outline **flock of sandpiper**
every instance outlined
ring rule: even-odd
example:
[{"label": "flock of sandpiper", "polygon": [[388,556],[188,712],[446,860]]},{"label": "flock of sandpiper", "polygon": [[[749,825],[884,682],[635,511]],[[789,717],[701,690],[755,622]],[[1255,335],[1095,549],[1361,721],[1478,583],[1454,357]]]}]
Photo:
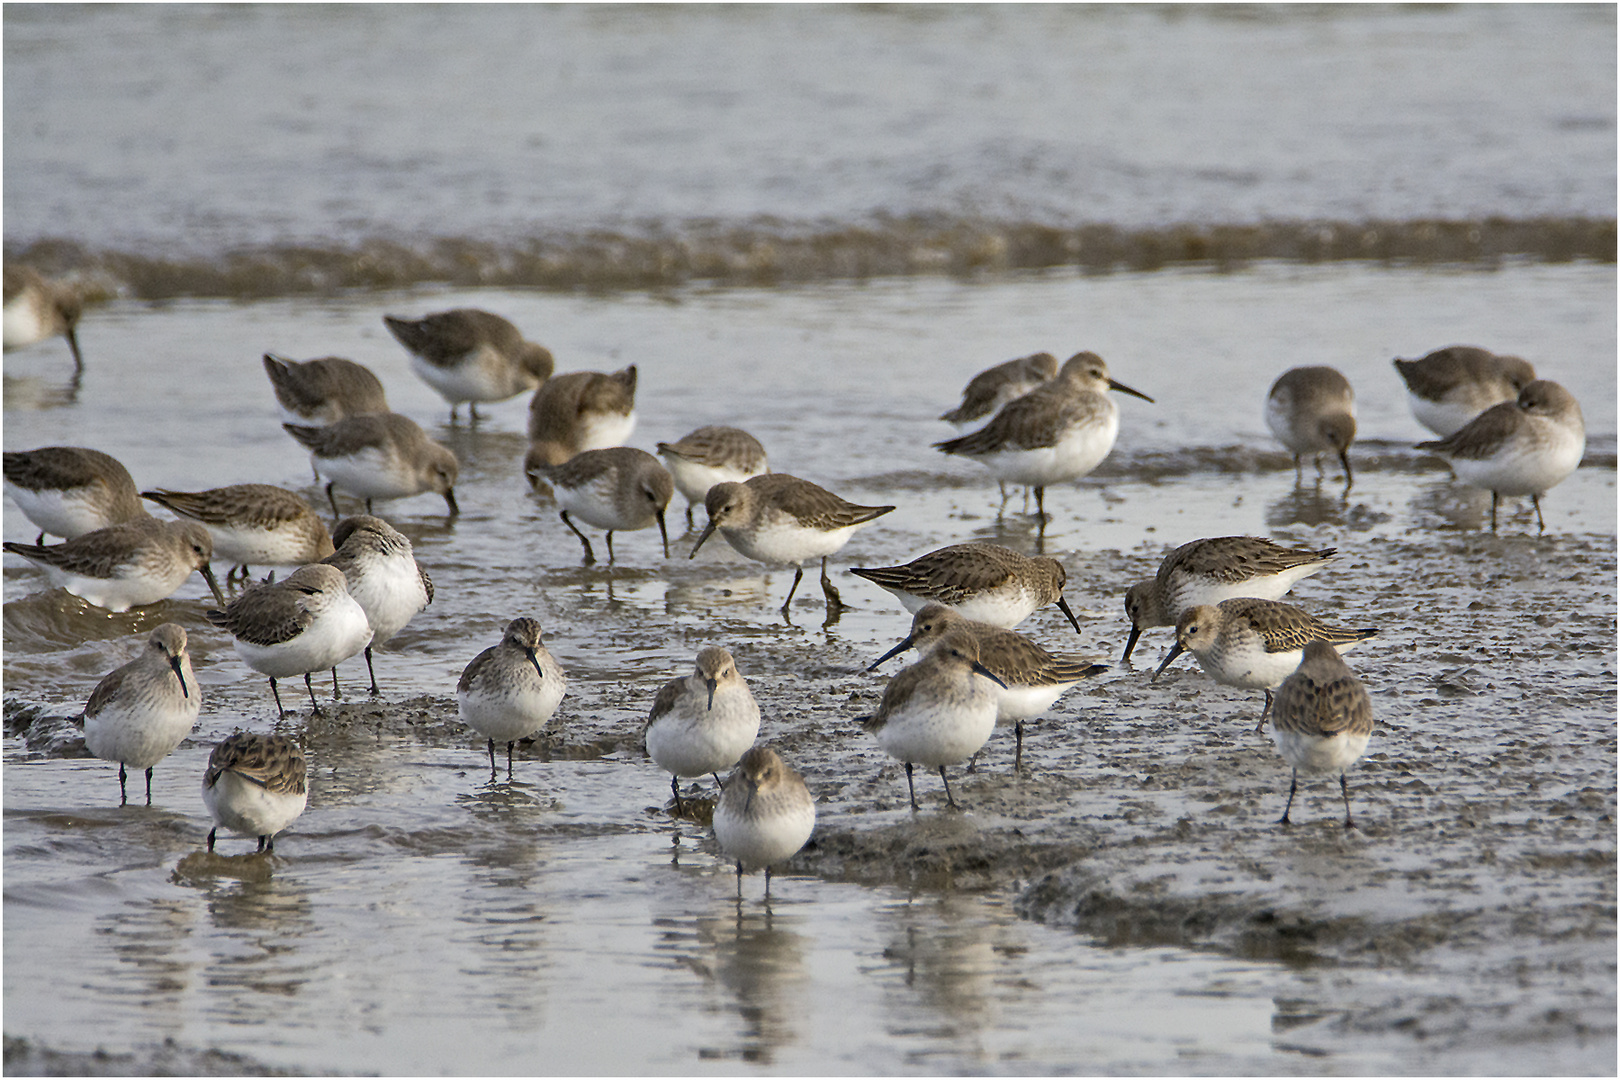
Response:
[{"label": "flock of sandpiper", "polygon": [[[36,544],[5,543],[69,592],[113,612],[163,600],[199,570],[219,604],[206,617],[230,633],[242,662],[267,677],[283,718],[277,680],[302,675],[317,713],[312,675],[363,652],[377,693],[371,654],[431,601],[434,589],[405,536],[371,512],[373,500],[437,492],[456,515],[457,458],[407,417],[389,411],[382,383],[365,366],[336,357],[297,362],[266,354],[263,362],[290,435],[307,448],[337,518],[337,489],[364,501],[366,512],[327,526],[298,494],[267,484],[243,484],[197,492],[139,490],[120,462],[91,448],[49,447],[3,454],[7,491],[41,534]],[[547,486],[590,564],[596,552],[576,522],[604,531],[609,562],[614,532],[658,527],[668,557],[665,513],[676,489],[708,514],[691,556],[717,532],[745,558],[797,569],[782,611],[787,611],[808,562],[821,559],[821,585],[830,614],[842,605],[826,564],[856,530],[895,508],[857,505],[794,475],[769,472],[764,447],[735,427],[703,427],[651,454],[622,445],[633,429],[636,369],[553,375],[553,356],[497,314],[458,308],[418,319],[384,318],[419,374],[456,410],[532,391],[525,473],[535,487]],[[951,545],[897,566],[850,569],[897,597],[914,616],[910,634],[871,668],[910,648],[920,659],[894,676],[864,726],[905,769],[914,810],[913,766],[937,770],[955,807],[945,770],[977,754],[999,722],[1014,722],[1021,769],[1022,725],[1104,666],[1053,654],[1013,629],[1037,609],[1054,604],[1080,629],[1064,598],[1063,564],[985,542]],[[1143,630],[1173,625],[1176,641],[1153,678],[1186,650],[1219,683],[1265,691],[1275,745],[1294,773],[1281,823],[1287,824],[1299,772],[1338,774],[1348,827],[1353,826],[1345,771],[1365,752],[1374,724],[1367,689],[1339,656],[1377,629],[1334,627],[1277,598],[1331,561],[1335,549],[1290,549],[1253,536],[1198,539],[1167,554],[1155,575],[1126,591],[1127,662]],[[770,748],[756,745],[761,713],[730,652],[713,646],[656,694],[645,729],[646,752],[671,776],[676,814],[684,813],[680,780],[731,769],[712,815],[717,842],[744,872],[790,858],[811,836],[816,807],[802,779]],[[1440,438],[1417,445],[1447,458],[1460,480],[1492,491],[1491,530],[1501,496],[1539,497],[1575,469],[1585,449],[1584,422],[1573,396],[1520,359],[1459,345],[1396,362],[1415,416]],[[1112,450],[1120,418],[1111,390],[1153,399],[1112,379],[1101,357],[1082,351],[1062,364],[1044,352],[980,372],[944,419],[969,431],[935,446],[984,464],[1001,484],[1032,488],[1043,527],[1045,487],[1088,475]],[[201,708],[183,627],[169,622],[153,630],[143,654],[101,679],[84,710],[85,743],[92,755],[133,768],[151,770],[189,734]],[[532,618],[518,618],[465,668],[455,691],[461,719],[487,740],[489,759],[542,730],[560,705],[567,680]],[[308,766],[293,738],[237,732],[212,751],[201,790],[216,827],[257,838],[261,851],[305,809]],[[1349,491],[1355,416],[1353,389],[1333,367],[1291,368],[1274,383],[1264,409],[1269,428],[1294,457],[1337,455]],[[72,291],[20,268],[5,268],[5,349],[64,335],[82,367],[74,329],[80,309]],[[209,565],[216,557],[233,565],[225,583],[242,587],[228,603]],[[296,567],[282,580],[251,581],[249,567]],[[175,520],[151,517],[142,499],[169,509]]]}]

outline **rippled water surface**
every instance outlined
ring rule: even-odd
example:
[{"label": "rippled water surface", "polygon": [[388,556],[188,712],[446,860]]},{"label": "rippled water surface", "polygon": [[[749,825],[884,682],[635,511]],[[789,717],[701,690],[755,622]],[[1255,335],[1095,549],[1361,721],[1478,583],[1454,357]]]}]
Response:
[{"label": "rippled water surface", "polygon": [[[6,1029],[67,1049],[139,1045],[169,1037],[287,1067],[365,1071],[997,1070],[1290,1071],[1324,1053],[1338,1072],[1411,1068],[1410,1046],[1306,1032],[1329,973],[1164,949],[1103,949],[1011,914],[1017,881],[987,892],[901,891],[786,874],[768,911],[756,875],[737,905],[731,871],[695,826],[677,849],[661,812],[668,782],[635,746],[653,690],[712,640],[732,646],[766,708],[765,738],[820,729],[842,746],[857,709],[822,688],[851,675],[904,632],[898,607],[841,567],[896,562],[945,543],[978,536],[1033,550],[1036,540],[1016,501],[1000,522],[989,476],[928,449],[965,378],[988,361],[1043,346],[1093,345],[1157,404],[1123,398],[1120,447],[1098,477],[1050,491],[1046,549],[1076,566],[1109,549],[1142,553],[1195,536],[1253,531],[1360,552],[1382,539],[1433,537],[1437,554],[1481,528],[1489,502],[1407,447],[1420,437],[1388,358],[1465,337],[1524,353],[1582,397],[1591,436],[1590,463],[1543,500],[1551,532],[1614,536],[1615,323],[1613,267],[1518,267],[1496,272],[1395,272],[1344,264],[1228,274],[1062,275],[976,286],[920,279],[865,288],[685,291],[650,297],[566,297],[516,292],[365,295],[306,302],[111,304],[84,331],[89,367],[76,388],[59,342],[7,357],[6,446],[91,443],[124,459],[142,486],[203,487],[252,479],[286,484],[319,501],[304,454],[280,429],[258,353],[345,354],[375,366],[394,404],[458,450],[462,517],[448,524],[434,495],[379,506],[410,535],[439,588],[435,602],[377,658],[386,712],[343,728],[312,724],[312,804],[269,861],[201,854],[207,819],[195,789],[209,746],[235,727],[274,724],[268,690],[202,617],[206,588],[194,578],[176,600],[118,617],[85,610],[15,558],[5,560],[7,694],[73,708],[154,622],[174,618],[190,628],[206,705],[194,741],[158,767],[154,807],[116,808],[114,771],[100,761],[38,757],[6,739]],[[776,467],[899,510],[855,538],[834,564],[851,611],[826,629],[813,587],[785,623],[775,612],[789,580],[712,546],[689,561],[690,534],[663,561],[653,531],[618,536],[619,566],[582,569],[578,543],[522,483],[524,403],[508,402],[472,430],[411,374],[379,318],[467,302],[504,310],[557,351],[560,370],[640,365],[640,447],[708,422],[738,422],[765,441]],[[455,723],[451,692],[459,669],[517,613],[535,614],[571,678],[559,753],[519,761],[515,782],[490,783],[479,744]],[[1259,403],[1277,370],[1321,360],[1339,364],[1357,385],[1363,426],[1353,495],[1296,480],[1265,434]],[[1130,575],[1108,570],[1070,582],[1089,650],[1117,655],[1124,633],[1117,600]],[[902,824],[903,809],[855,813],[835,798],[823,805],[823,827],[858,831]],[[1430,979],[1386,972],[1376,998],[1451,993]],[[1365,663],[1420,678],[1403,631]],[[1051,643],[1072,632],[1048,610],[1025,627]],[[857,775],[815,774],[822,791],[872,779],[863,761]],[[31,529],[8,502],[4,535],[31,539]],[[1523,513],[1506,517],[1509,535],[1534,527]],[[1087,707],[1108,710],[1113,692],[1101,685]]]}]

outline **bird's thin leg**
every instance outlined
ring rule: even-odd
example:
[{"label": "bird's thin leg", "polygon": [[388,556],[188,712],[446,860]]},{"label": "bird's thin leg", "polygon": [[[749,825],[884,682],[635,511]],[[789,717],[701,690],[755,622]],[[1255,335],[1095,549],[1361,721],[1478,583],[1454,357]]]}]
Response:
[{"label": "bird's thin leg", "polygon": [[825,556],[822,561],[820,582],[826,600],[829,613],[841,610],[845,607],[842,603],[840,594],[829,578],[827,571],[827,560]]},{"label": "bird's thin leg", "polygon": [[1346,810],[1345,829],[1351,829],[1356,828],[1352,818],[1346,776],[1344,772],[1340,774],[1341,791],[1344,801]]},{"label": "bird's thin leg", "polygon": [[370,677],[370,684],[369,693],[374,696],[380,693],[378,685],[375,677],[372,654],[372,647],[368,644],[363,652],[366,660]]},{"label": "bird's thin leg", "polygon": [[791,601],[802,578],[803,570],[802,565],[796,568],[795,577],[786,599],[781,609],[781,614],[786,615],[789,611]]},{"label": "bird's thin leg", "polygon": [[312,711],[313,715],[320,716],[324,714],[320,708],[312,687],[311,678],[311,673],[305,672],[304,679],[312,705]]},{"label": "bird's thin leg", "polygon": [[945,766],[941,765],[938,770],[945,788],[948,806],[953,809],[960,809],[954,800],[946,775]]},{"label": "bird's thin leg", "polygon": [[1293,769],[1291,775],[1291,781],[1289,794],[1283,815],[1277,824],[1290,825],[1289,814],[1291,810],[1291,805],[1297,789],[1297,769]]},{"label": "bird's thin leg", "polygon": [[920,808],[915,797],[914,783],[913,778],[913,766],[911,762],[905,762],[905,768],[908,784],[908,790],[910,797],[911,808],[916,811]]},{"label": "bird's thin leg", "polygon": [[580,530],[573,524],[566,510],[560,512],[561,520],[580,540],[584,548],[584,564],[589,565],[594,564],[596,560],[590,542]]}]

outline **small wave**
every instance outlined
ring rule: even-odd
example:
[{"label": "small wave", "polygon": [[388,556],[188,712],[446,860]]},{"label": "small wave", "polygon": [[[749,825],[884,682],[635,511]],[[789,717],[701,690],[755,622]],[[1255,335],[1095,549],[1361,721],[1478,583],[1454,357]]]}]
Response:
[{"label": "small wave", "polygon": [[1521,219],[1275,222],[1134,229],[1108,225],[1063,226],[932,217],[876,218],[859,225],[816,226],[768,219],[740,224],[707,223],[541,235],[498,241],[456,238],[380,239],[345,246],[275,245],[204,256],[98,250],[72,240],[50,239],[5,249],[6,261],[27,263],[49,275],[78,278],[91,298],[118,296],[148,300],[188,297],[261,298],[433,285],[608,291],[674,287],[702,283],[758,287],[934,274],[962,276],[1066,268],[1103,273],[1196,265],[1224,271],[1262,260],[1321,262],[1353,260],[1398,264],[1494,265],[1507,260],[1615,262],[1616,224],[1613,218],[1564,217]]}]

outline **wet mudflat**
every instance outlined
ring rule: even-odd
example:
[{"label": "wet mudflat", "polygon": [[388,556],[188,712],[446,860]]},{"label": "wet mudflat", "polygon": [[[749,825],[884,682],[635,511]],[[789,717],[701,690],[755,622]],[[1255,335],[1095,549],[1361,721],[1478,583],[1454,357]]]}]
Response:
[{"label": "wet mudflat", "polygon": [[[5,996],[10,1071],[92,1069],[99,1046],[133,1072],[173,1049],[196,1072],[223,1069],[213,1050],[265,1067],[336,1072],[1613,1072],[1615,1057],[1615,595],[1612,268],[1538,268],[1458,277],[1337,269],[1023,283],[1015,290],[914,282],[888,290],[679,296],[666,304],[494,294],[558,328],[560,370],[644,365],[640,446],[726,419],[756,431],[785,469],[901,511],[857,535],[833,565],[850,610],[827,626],[813,584],[779,617],[790,575],[680,540],[665,563],[652,532],[618,536],[619,566],[586,568],[553,508],[523,491],[521,402],[499,407],[479,429],[456,428],[385,343],[373,307],[451,306],[460,296],[372,298],[306,310],[279,303],[116,308],[101,325],[106,355],[165,358],[153,422],[120,406],[154,385],[152,365],[93,366],[69,402],[43,357],[7,363],[7,447],[86,442],[120,455],[144,487],[278,481],[318,498],[301,455],[278,429],[255,349],[347,354],[376,365],[395,401],[462,456],[461,520],[449,524],[432,496],[388,506],[440,587],[435,603],[377,657],[382,699],[363,696],[363,663],[341,668],[346,697],[321,719],[298,707],[281,729],[302,735],[312,758],[311,808],[264,859],[235,839],[209,858],[197,785],[209,748],[233,728],[275,726],[268,688],[205,622],[200,580],[151,610],[111,617],[79,607],[23,565],[6,565]],[[1024,776],[1013,776],[1011,730],[999,730],[973,772],[951,771],[964,813],[946,811],[936,777],[918,774],[922,811],[907,808],[904,774],[855,724],[882,692],[864,667],[904,635],[909,619],[887,595],[846,573],[972,538],[1060,557],[1084,635],[1047,610],[1023,627],[1041,642],[1113,664],[1027,730]],[[1340,561],[1295,589],[1303,607],[1383,632],[1347,657],[1370,687],[1380,727],[1350,782],[1359,829],[1346,833],[1336,784],[1305,782],[1289,830],[1276,826],[1289,776],[1266,737],[1252,731],[1261,696],[1214,686],[1186,659],[1149,684],[1170,632],[1150,631],[1124,669],[1122,591],[1187,538],[1245,532],[1340,550]],[[1209,382],[1191,394],[1167,348],[1102,349],[1121,378],[1160,398],[1126,419],[1117,458],[1093,480],[1048,494],[1054,521],[1040,541],[1016,498],[998,519],[993,482],[925,449],[973,363],[904,362],[1029,315],[1033,335],[1059,337],[1060,311],[1092,312],[1099,342],[1127,336],[1131,300],[1158,309],[1154,343],[1205,335]],[[1376,336],[1411,333],[1433,309],[1494,313],[1498,337],[1556,339],[1548,374],[1588,388],[1589,463],[1546,498],[1547,534],[1515,503],[1496,537],[1480,532],[1489,502],[1407,448],[1417,437]],[[638,748],[652,692],[710,642],[732,649],[763,708],[763,736],[805,775],[820,804],[816,840],[772,882],[737,881],[700,823],[670,818],[667,780]],[[193,738],[157,769],[153,807],[116,807],[116,769],[79,755],[63,722],[145,628],[172,618],[193,633],[206,706]],[[1309,310],[1334,332],[1358,321],[1340,296],[1380,312],[1379,328],[1334,339],[1355,360],[1366,431],[1354,491],[1304,478],[1264,438],[1258,403]],[[480,742],[455,721],[454,676],[516,613],[538,617],[571,683],[554,729],[492,777]],[[165,406],[192,412],[191,429],[163,422]],[[1584,289],[1608,311],[1578,320]],[[870,393],[834,397],[858,371]],[[7,538],[32,534],[8,511]]]}]

